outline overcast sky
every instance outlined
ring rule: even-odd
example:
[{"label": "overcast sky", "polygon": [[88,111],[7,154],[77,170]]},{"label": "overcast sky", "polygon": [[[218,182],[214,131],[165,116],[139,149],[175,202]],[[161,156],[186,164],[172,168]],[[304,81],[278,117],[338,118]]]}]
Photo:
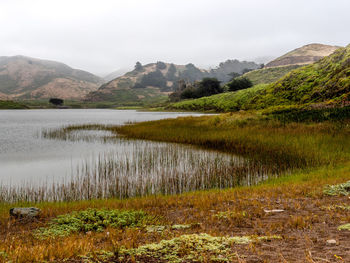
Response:
[{"label": "overcast sky", "polygon": [[143,64],[158,61],[186,64],[190,62],[202,67],[216,66],[219,62],[229,59],[252,60],[263,57],[276,57],[288,51],[308,43],[320,43],[345,46],[350,42],[350,0],[345,0],[0,0],[0,56],[22,55],[60,61],[74,67],[102,75],[121,68],[132,68],[137,60]]}]

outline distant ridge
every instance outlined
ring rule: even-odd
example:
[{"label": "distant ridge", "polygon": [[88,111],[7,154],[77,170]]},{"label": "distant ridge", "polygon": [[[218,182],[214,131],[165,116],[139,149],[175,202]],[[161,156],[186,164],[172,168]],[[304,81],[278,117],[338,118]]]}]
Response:
[{"label": "distant ridge", "polygon": [[0,57],[0,99],[44,99],[52,97],[58,97],[64,99],[79,99],[89,92],[97,89],[103,83],[102,79],[88,72],[72,68],[62,63],[58,62],[28,57],[27,56],[4,56]]},{"label": "distant ridge", "polygon": [[220,63],[218,67],[208,70],[201,69],[190,63],[186,65],[178,65],[171,63],[167,63],[159,61],[155,63],[151,63],[144,65],[139,64],[135,65],[135,69],[102,85],[97,91],[90,92],[86,97],[86,101],[112,101],[118,104],[139,102],[146,101],[157,101],[157,98],[162,97],[166,99],[169,92],[173,92],[177,87],[177,81],[182,80],[189,82],[198,81],[206,77],[215,77],[223,83],[225,83],[232,79],[232,73],[241,73],[245,70],[252,70],[261,67],[254,62],[231,60],[227,60],[224,62]]}]

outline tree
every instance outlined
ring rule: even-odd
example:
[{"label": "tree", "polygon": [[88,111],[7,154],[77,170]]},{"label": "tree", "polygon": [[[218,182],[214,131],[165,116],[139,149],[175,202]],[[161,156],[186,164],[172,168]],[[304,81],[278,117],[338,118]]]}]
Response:
[{"label": "tree", "polygon": [[170,81],[175,81],[176,79],[176,75],[175,77],[176,71],[177,71],[175,66],[174,64],[170,64],[168,71],[166,74],[166,78]]},{"label": "tree", "polygon": [[170,101],[175,102],[180,101],[181,99],[181,95],[183,91],[187,88],[187,84],[186,84],[185,80],[182,79],[177,82],[177,87],[176,87],[174,92],[170,94],[169,93],[169,97]]},{"label": "tree", "polygon": [[167,83],[167,82],[161,71],[158,68],[156,71],[152,72],[150,72],[142,77],[140,84],[144,86],[152,86],[161,88],[165,88]]},{"label": "tree", "polygon": [[145,86],[140,83],[135,83],[135,85],[131,88],[136,89],[147,88]]},{"label": "tree", "polygon": [[254,69],[244,68],[242,71],[242,75],[253,70]]},{"label": "tree", "polygon": [[232,79],[235,78],[239,77],[240,76],[242,75],[236,72],[232,72],[228,74]]},{"label": "tree", "polygon": [[141,71],[143,68],[141,63],[140,62],[136,62],[134,69],[137,71]]},{"label": "tree", "polygon": [[50,98],[49,103],[56,105],[54,106],[59,106],[63,105],[64,101],[63,99],[55,98]]},{"label": "tree", "polygon": [[249,88],[253,86],[253,84],[248,78],[244,77],[237,77],[239,78],[235,78],[228,83],[227,82],[227,86],[229,90],[230,91],[235,91]]},{"label": "tree", "polygon": [[160,70],[165,69],[166,69],[167,66],[166,65],[164,62],[158,61],[156,64],[156,68]]},{"label": "tree", "polygon": [[200,97],[209,96],[223,92],[223,88],[220,85],[220,81],[219,81],[215,78],[205,78],[201,81],[197,83],[196,97]]}]

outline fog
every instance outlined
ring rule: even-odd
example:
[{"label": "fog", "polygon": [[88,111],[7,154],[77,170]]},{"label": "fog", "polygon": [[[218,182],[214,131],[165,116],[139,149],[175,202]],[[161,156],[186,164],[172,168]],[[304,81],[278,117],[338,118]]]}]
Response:
[{"label": "fog", "polygon": [[263,62],[305,44],[320,43],[344,46],[349,43],[350,9],[350,1],[344,0],[217,0],[104,0],[95,1],[90,0],[0,0],[0,56],[22,55],[64,62],[73,67],[83,69],[99,75],[104,75],[121,68],[132,68],[137,60],[143,64],[160,60],[180,64],[186,64],[190,62],[202,67],[214,66],[227,59],[253,60]]}]

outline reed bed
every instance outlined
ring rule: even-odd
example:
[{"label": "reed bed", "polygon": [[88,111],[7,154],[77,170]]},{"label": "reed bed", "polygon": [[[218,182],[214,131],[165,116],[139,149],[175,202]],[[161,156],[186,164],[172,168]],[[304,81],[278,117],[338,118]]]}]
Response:
[{"label": "reed bed", "polygon": [[241,185],[253,185],[271,176],[276,176],[280,171],[278,167],[264,164],[241,157],[214,151],[207,151],[183,145],[137,141],[119,140],[118,151],[103,153],[83,161],[72,176],[59,182],[47,182],[40,185],[28,183],[16,187],[0,186],[0,202],[16,202],[69,201],[116,198],[124,198],[162,194],[166,195],[213,188],[221,189]]}]

